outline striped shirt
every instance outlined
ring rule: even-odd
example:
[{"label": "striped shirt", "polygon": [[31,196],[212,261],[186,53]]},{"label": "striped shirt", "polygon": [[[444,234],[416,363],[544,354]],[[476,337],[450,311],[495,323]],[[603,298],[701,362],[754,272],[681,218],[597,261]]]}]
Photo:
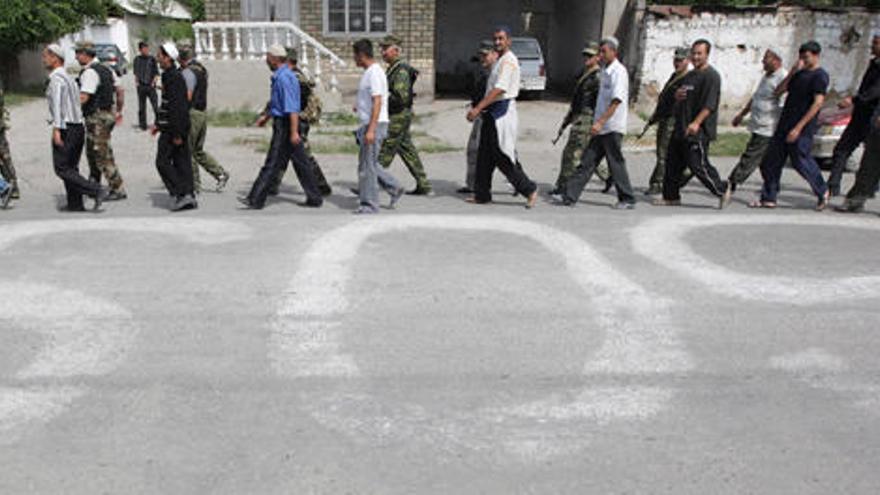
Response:
[{"label": "striped shirt", "polygon": [[79,89],[75,81],[61,66],[51,72],[46,93],[49,109],[49,123],[56,129],[66,129],[68,124],[83,124],[83,118],[79,98]]}]

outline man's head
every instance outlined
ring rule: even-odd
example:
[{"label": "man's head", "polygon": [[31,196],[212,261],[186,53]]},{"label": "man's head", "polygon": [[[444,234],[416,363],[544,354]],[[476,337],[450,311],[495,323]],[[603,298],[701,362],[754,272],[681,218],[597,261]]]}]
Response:
[{"label": "man's head", "polygon": [[367,68],[374,63],[373,44],[369,39],[361,39],[352,44],[353,56],[354,60],[357,66],[361,68]]},{"label": "man's head", "polygon": [[873,57],[880,57],[880,31],[879,33],[874,34],[872,40],[871,52]]},{"label": "man's head", "polygon": [[149,55],[149,51],[150,45],[145,41],[140,41],[138,44],[138,50],[141,55],[147,56]]},{"label": "man's head", "polygon": [[699,39],[693,43],[691,47],[691,61],[696,69],[702,69],[708,66],[708,62],[712,47],[712,43],[705,39]]},{"label": "man's head", "polygon": [[392,35],[386,35],[379,43],[383,60],[387,63],[391,63],[399,58],[400,56],[402,41],[399,37]]},{"label": "man's head", "polygon": [[497,26],[493,33],[493,39],[495,50],[501,55],[505,54],[510,49],[512,41],[511,32],[510,28],[506,26]]},{"label": "man's head", "polygon": [[582,55],[584,62],[585,67],[589,69],[596,66],[599,62],[599,44],[595,42],[590,42],[585,45],[582,51]]},{"label": "man's head", "polygon": [[685,47],[676,48],[674,53],[673,62],[674,68],[676,72],[682,72],[688,68],[690,63],[690,49]]},{"label": "man's head", "polygon": [[267,65],[273,72],[283,65],[287,64],[287,50],[282,45],[275,43],[269,47],[266,53],[266,61]]},{"label": "man's head", "polygon": [[178,48],[171,42],[166,42],[160,46],[157,55],[157,61],[163,70],[167,70],[173,68],[179,56]]},{"label": "man's head", "polygon": [[81,41],[76,44],[75,49],[75,56],[77,61],[84,66],[92,62],[96,55],[96,49],[94,43],[90,41]]},{"label": "man's head", "polygon": [[804,67],[807,69],[813,69],[818,67],[820,56],[822,49],[820,44],[815,41],[808,41],[800,46],[799,53],[799,58],[803,63]]},{"label": "man's head", "polygon": [[286,49],[287,53],[287,62],[288,66],[292,69],[296,69],[298,62],[298,52],[296,48],[290,47]]},{"label": "man's head", "polygon": [[63,67],[65,58],[63,49],[58,44],[49,44],[43,51],[41,56],[43,65],[47,70],[51,71],[58,67]]},{"label": "man's head", "polygon": [[187,67],[192,60],[194,52],[192,47],[188,45],[180,45],[179,48],[178,60],[182,68],[183,67]]},{"label": "man's head", "polygon": [[600,59],[606,66],[611,64],[618,58],[619,42],[615,37],[609,37],[602,40],[599,47],[599,55]]},{"label": "man's head", "polygon": [[776,72],[782,65],[782,60],[781,56],[772,49],[767,49],[763,57],[762,62],[765,73],[772,74]]}]

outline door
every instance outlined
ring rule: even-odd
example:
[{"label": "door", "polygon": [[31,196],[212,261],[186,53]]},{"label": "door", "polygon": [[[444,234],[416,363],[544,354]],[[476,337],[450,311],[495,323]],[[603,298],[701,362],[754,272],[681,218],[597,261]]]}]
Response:
[{"label": "door", "polygon": [[267,21],[290,22],[298,25],[299,9],[298,0],[242,0],[241,8],[243,21],[258,21],[263,22]]}]

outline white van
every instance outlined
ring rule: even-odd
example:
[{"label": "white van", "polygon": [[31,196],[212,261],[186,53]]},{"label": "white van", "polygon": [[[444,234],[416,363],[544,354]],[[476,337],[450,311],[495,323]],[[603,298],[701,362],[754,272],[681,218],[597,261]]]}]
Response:
[{"label": "white van", "polygon": [[524,93],[530,93],[530,96],[540,97],[546,88],[546,73],[544,57],[539,43],[537,39],[528,37],[513,37],[511,49],[519,60],[521,68],[521,91]]}]

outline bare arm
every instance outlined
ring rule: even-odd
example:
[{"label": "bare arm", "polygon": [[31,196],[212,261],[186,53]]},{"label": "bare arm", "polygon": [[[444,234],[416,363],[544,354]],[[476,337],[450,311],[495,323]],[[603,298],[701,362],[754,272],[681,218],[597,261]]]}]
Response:
[{"label": "bare arm", "polygon": [[502,98],[506,91],[496,88],[490,91],[477,105],[474,110],[480,113],[497,101]]},{"label": "bare arm", "polygon": [[375,143],[375,133],[382,107],[382,99],[381,95],[372,96],[372,112],[365,136],[366,144],[371,145]]},{"label": "bare arm", "polygon": [[123,87],[116,87],[116,110],[120,115],[123,111],[125,100],[125,93]]},{"label": "bare arm", "polygon": [[746,106],[737,114],[733,120],[732,125],[737,128],[741,123],[745,116],[750,114],[753,101],[750,99]]},{"label": "bare arm", "polygon": [[805,126],[817,116],[825,101],[827,95],[821,94],[816,94],[812,105],[808,111],[790,132],[787,141],[791,144],[799,138]]},{"label": "bare arm", "polygon": [[607,122],[615,113],[622,102],[618,99],[614,99],[609,105],[605,112],[595,121],[591,129],[591,134],[596,135],[600,132]]},{"label": "bare arm", "polygon": [[301,142],[301,138],[298,131],[299,125],[299,113],[290,113],[290,123],[291,127],[290,134],[290,141],[294,146],[298,146]]}]

